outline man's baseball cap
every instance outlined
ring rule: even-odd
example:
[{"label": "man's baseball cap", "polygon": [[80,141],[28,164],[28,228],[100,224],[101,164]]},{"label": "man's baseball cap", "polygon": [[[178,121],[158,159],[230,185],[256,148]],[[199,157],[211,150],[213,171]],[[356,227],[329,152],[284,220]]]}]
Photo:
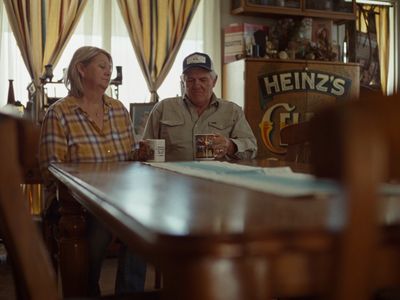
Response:
[{"label": "man's baseball cap", "polygon": [[210,57],[206,54],[204,53],[196,52],[187,56],[183,61],[183,72],[181,73],[184,73],[189,69],[193,67],[197,67],[205,69],[209,71],[213,71],[213,64]]}]

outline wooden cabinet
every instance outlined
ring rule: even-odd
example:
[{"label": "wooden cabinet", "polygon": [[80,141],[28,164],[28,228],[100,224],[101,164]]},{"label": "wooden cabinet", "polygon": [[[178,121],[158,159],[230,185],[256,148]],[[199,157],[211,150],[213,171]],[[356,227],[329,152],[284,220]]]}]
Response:
[{"label": "wooden cabinet", "polygon": [[284,15],[301,16],[325,18],[336,20],[355,20],[355,0],[323,0],[325,1],[317,0],[232,0],[232,14],[236,14],[264,16],[277,14]]},{"label": "wooden cabinet", "polygon": [[[331,25],[326,27],[335,26],[329,30],[331,36],[328,40],[334,37],[335,43],[332,48],[334,53],[340,53],[341,58],[339,60],[346,62],[355,62],[355,50],[356,28],[355,24],[356,16],[356,4],[355,0],[265,0],[231,0],[231,13],[234,15],[248,15],[267,18],[284,19],[290,17],[297,23],[304,18],[309,18],[313,19],[312,23],[321,24],[324,20],[329,20]],[[318,32],[318,25],[312,25],[311,34],[314,35],[314,30]],[[308,34],[309,31],[302,33],[297,39],[305,38],[304,34]],[[287,35],[295,33],[299,28],[287,32]],[[313,43],[317,43],[314,36]],[[296,55],[296,59],[303,59],[301,58]],[[287,49],[276,49],[279,51]],[[281,27],[286,28],[283,24]],[[327,59],[316,58],[323,60]],[[330,54],[325,56],[331,56]]]},{"label": "wooden cabinet", "polygon": [[280,143],[280,130],[287,125],[307,120],[320,108],[337,102],[359,97],[359,65],[350,63],[292,60],[273,60],[249,58],[225,64],[223,74],[223,98],[238,104],[243,108],[247,119],[258,141],[258,158],[273,157],[281,158],[286,152],[286,147]]}]

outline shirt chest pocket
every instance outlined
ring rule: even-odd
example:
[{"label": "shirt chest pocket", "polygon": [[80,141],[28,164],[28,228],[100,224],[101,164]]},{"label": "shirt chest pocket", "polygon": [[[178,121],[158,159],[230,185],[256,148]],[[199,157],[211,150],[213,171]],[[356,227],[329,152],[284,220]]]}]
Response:
[{"label": "shirt chest pocket", "polygon": [[69,151],[69,160],[72,162],[89,162],[96,161],[96,157],[94,157],[93,148],[90,143],[86,142],[74,143],[70,143],[68,147],[69,148],[68,153]]},{"label": "shirt chest pocket", "polygon": [[165,139],[168,144],[180,144],[183,139],[184,133],[185,135],[184,121],[180,119],[176,119],[178,120],[160,120],[160,137],[161,139]]},{"label": "shirt chest pocket", "polygon": [[229,137],[230,133],[231,132],[234,125],[233,121],[231,120],[224,120],[220,121],[209,121],[208,123],[209,131],[214,133],[218,133]]}]

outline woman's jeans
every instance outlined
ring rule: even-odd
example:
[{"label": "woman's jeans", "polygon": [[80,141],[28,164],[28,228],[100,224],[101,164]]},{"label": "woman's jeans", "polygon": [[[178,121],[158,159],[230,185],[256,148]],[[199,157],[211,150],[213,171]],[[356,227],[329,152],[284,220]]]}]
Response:
[{"label": "woman's jeans", "polygon": [[[111,233],[94,217],[88,213],[87,218],[88,229],[89,273],[89,292],[90,296],[100,296],[100,291],[99,282],[102,264],[103,261],[106,255],[107,248],[111,241],[112,237]],[[138,257],[127,251],[126,245],[121,245],[119,256],[115,286],[115,294],[122,294],[144,290],[146,270],[146,263]]]}]

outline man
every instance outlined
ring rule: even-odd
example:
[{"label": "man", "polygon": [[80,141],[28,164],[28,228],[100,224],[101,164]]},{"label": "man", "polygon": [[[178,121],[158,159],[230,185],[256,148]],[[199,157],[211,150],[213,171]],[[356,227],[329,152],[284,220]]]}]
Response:
[{"label": "man", "polygon": [[168,98],[156,104],[150,115],[145,128],[143,139],[165,139],[166,161],[184,161],[193,160],[195,156],[194,139],[194,134],[216,134],[213,142],[214,154],[217,159],[250,159],[255,157],[257,149],[256,139],[240,107],[234,103],[219,99],[212,93],[217,80],[217,75],[213,69],[212,61],[207,54],[195,52],[186,57],[183,62],[183,72],[181,77],[184,93],[183,97]]}]

